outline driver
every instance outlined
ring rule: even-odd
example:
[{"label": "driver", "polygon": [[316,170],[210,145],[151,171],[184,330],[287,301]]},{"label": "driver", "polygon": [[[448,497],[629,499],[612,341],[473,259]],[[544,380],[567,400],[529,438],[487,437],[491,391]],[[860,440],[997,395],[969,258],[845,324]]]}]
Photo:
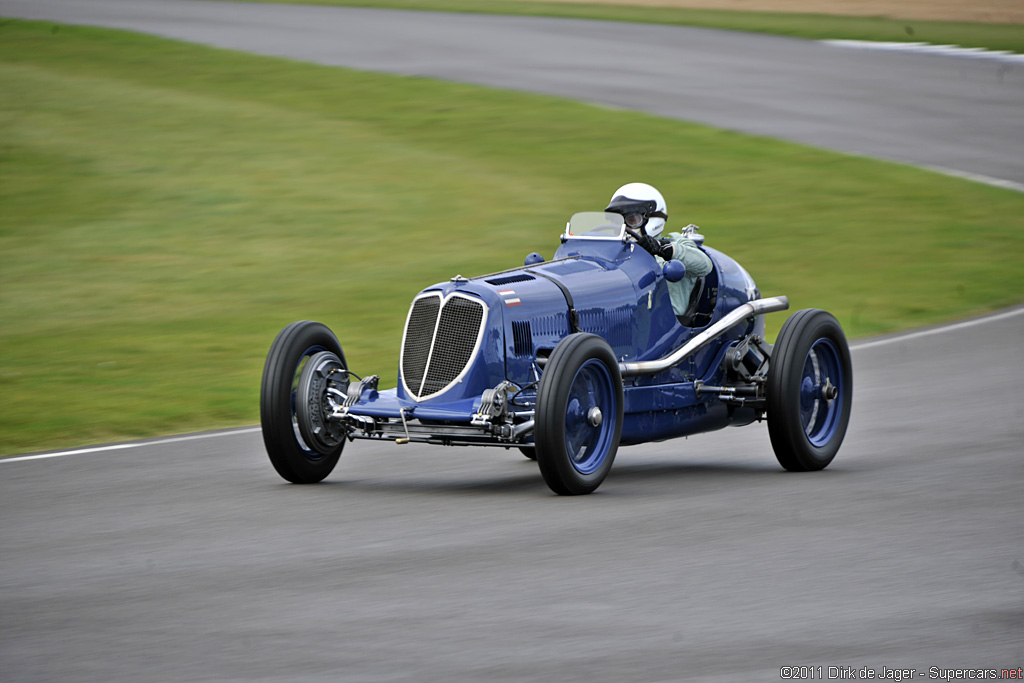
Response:
[{"label": "driver", "polygon": [[658,237],[663,231],[667,217],[667,208],[664,198],[656,188],[645,183],[628,183],[615,191],[605,211],[622,215],[627,226],[633,233],[641,247],[653,255],[660,265],[671,259],[679,260],[685,267],[685,276],[676,283],[668,282],[669,293],[674,312],[678,316],[683,316],[690,307],[690,299],[698,280],[711,272],[713,265],[709,256],[699,249],[694,241],[682,233],[671,233],[667,239]]}]

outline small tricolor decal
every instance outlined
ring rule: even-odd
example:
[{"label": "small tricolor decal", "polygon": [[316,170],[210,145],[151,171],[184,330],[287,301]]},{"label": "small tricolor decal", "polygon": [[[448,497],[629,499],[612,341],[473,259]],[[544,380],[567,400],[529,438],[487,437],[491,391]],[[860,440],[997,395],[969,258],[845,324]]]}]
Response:
[{"label": "small tricolor decal", "polygon": [[501,290],[498,292],[504,299],[504,301],[507,306],[516,306],[521,305],[521,300],[514,296],[516,291],[512,290]]}]

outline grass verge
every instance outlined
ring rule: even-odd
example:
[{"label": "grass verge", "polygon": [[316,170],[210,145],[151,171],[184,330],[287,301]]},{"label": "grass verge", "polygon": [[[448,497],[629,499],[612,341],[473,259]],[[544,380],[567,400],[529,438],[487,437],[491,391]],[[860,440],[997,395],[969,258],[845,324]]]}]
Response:
[{"label": "grass verge", "polygon": [[223,51],[117,31],[9,20],[0,27],[0,294],[0,454],[257,422],[258,386],[264,356],[276,332],[293,319],[319,319],[336,330],[355,371],[381,374],[385,386],[393,386],[404,315],[415,292],[439,280],[511,267],[534,249],[550,257],[568,213],[602,206],[615,186],[636,179],[654,183],[668,198],[673,224],[699,223],[712,245],[734,255],[748,268],[766,295],[788,294],[794,307],[827,307],[854,337],[933,323],[1021,302],[1024,195],[898,166],[665,119],[562,100],[416,78],[369,74]]},{"label": "grass verge", "polygon": [[477,13],[573,18],[678,25],[774,34],[811,39],[837,39],[910,42],[915,41],[1003,50],[1024,53],[1024,26],[1019,24],[939,21],[880,17],[866,17],[774,12],[757,12],[599,4],[544,2],[519,2],[515,0],[253,0],[263,2]]}]

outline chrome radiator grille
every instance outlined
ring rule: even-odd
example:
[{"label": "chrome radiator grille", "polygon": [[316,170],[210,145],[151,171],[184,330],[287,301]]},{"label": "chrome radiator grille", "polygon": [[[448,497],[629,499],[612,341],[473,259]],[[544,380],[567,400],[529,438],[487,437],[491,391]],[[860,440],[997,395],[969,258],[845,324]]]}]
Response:
[{"label": "chrome radiator grille", "polygon": [[460,294],[451,295],[443,302],[440,294],[432,293],[414,299],[407,321],[400,362],[403,382],[408,393],[416,399],[425,399],[444,392],[465,374],[477,351],[483,327],[485,306],[479,301]]}]

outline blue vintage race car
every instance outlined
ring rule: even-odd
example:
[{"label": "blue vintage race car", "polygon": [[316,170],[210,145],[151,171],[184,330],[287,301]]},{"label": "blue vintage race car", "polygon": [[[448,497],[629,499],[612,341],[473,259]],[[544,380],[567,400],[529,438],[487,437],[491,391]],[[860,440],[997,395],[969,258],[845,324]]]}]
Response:
[{"label": "blue vintage race car", "polygon": [[662,265],[641,247],[619,213],[585,212],[572,216],[552,261],[531,253],[523,267],[473,278],[458,276],[423,290],[412,300],[401,345],[398,388],[380,390],[377,375],[360,377],[350,370],[336,336],[321,323],[305,321],[288,325],[274,340],[265,363],[261,391],[261,424],[267,452],[279,475],[293,483],[313,483],[324,479],[335,467],[346,441],[365,439],[439,444],[515,447],[537,462],[546,484],[559,495],[593,492],[609,473],[619,445],[659,441],[766,419],[776,459],[789,471],[821,470],[832,461],[844,437],[852,404],[852,365],[845,335],[833,315],[818,309],[803,309],[786,319],[773,346],[764,341],[764,314],[788,309],[786,297],[762,298],[752,278],[736,261],[708,246],[692,225],[689,235],[712,260],[714,269],[696,283],[687,310],[678,316],[670,301],[668,285],[684,276],[678,260]]}]

